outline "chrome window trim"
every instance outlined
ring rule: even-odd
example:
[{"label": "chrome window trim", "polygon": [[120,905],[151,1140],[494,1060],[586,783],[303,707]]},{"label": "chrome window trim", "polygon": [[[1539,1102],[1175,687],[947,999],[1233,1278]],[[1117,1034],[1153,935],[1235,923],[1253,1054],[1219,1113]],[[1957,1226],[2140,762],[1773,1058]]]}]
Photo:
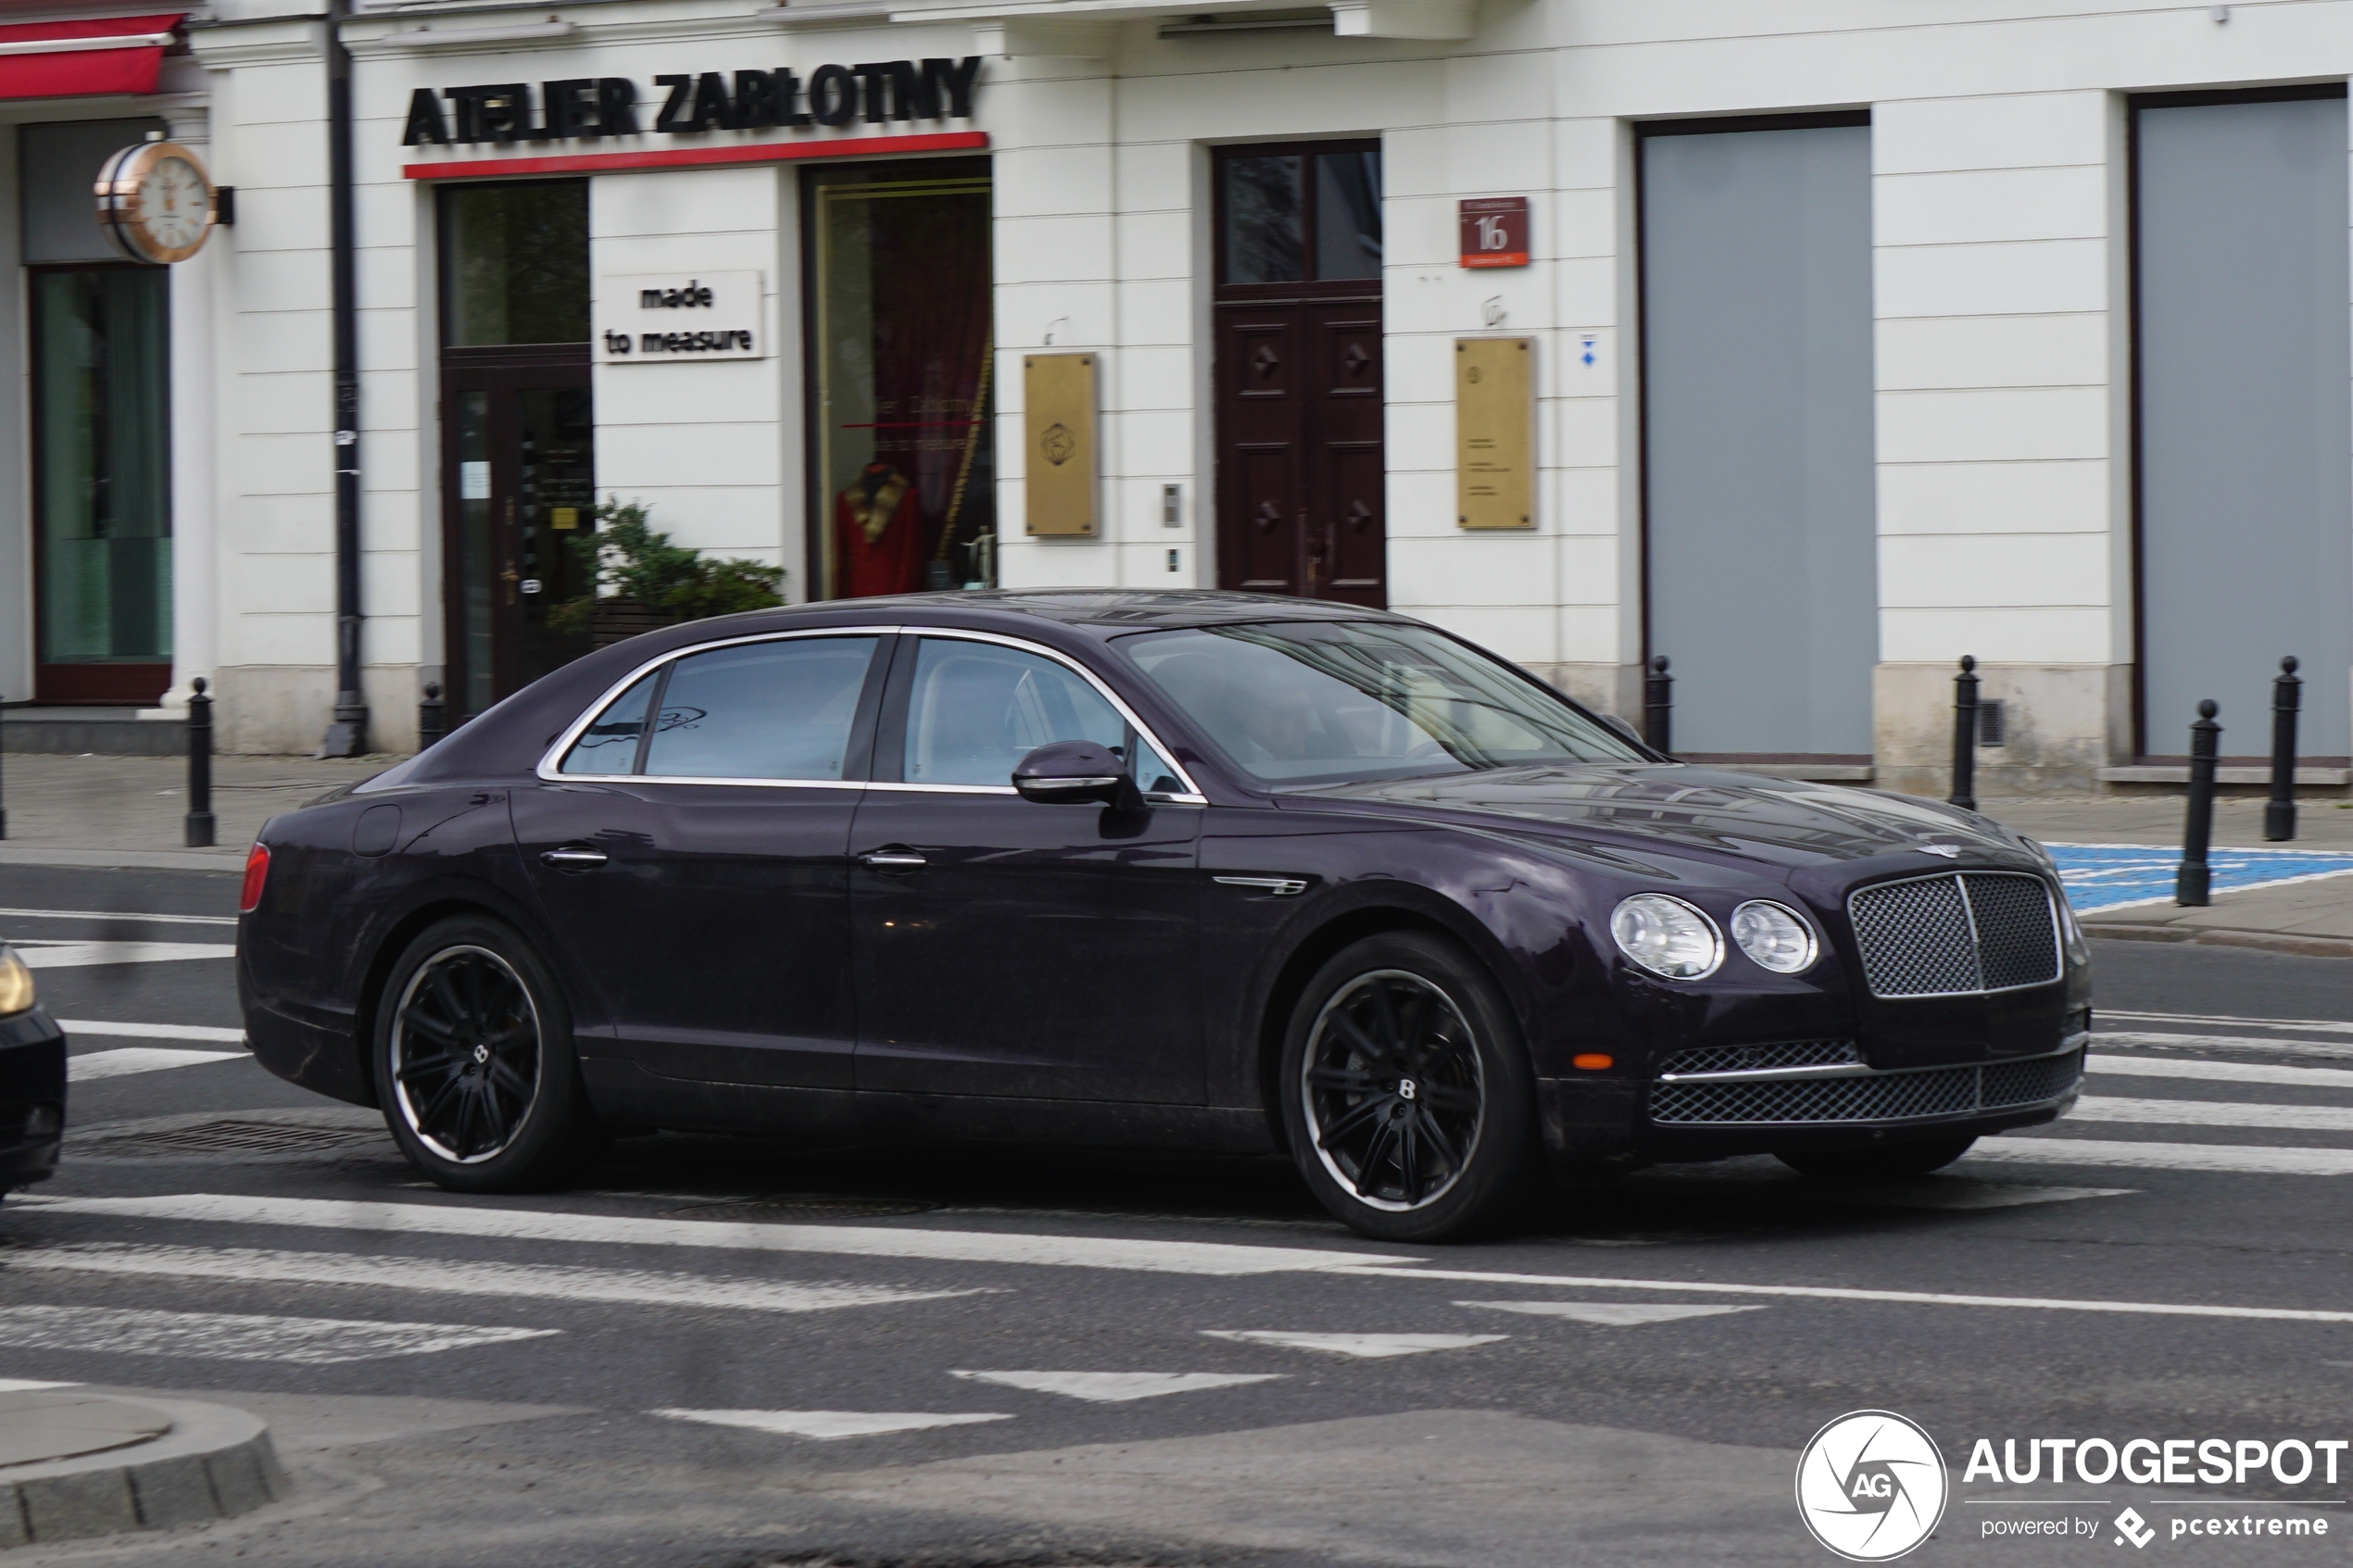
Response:
[{"label": "chrome window trim", "polygon": [[761,643],[832,636],[890,636],[900,629],[892,625],[824,628],[747,634],[692,645],[652,657],[632,670],[590,704],[548,748],[535,770],[535,777],[550,782],[633,780],[638,783],[864,788],[867,780],[785,780],[757,777],[695,777],[630,773],[570,775],[560,772],[558,765],[575,741],[605,709],[647,674],[662,665],[686,657],[720,648]]},{"label": "chrome window trim", "polygon": [[[1148,795],[1147,799],[1167,799],[1172,803],[1206,805],[1207,800],[1184,767],[1134,711],[1110,686],[1081,662],[1052,648],[1005,634],[963,629],[919,626],[900,627],[900,635],[975,641],[998,645],[1046,658],[1075,671],[1104,698],[1137,734],[1174,768],[1185,790],[1170,797]],[[926,788],[984,788],[1015,794],[1009,786],[953,786],[922,785]]]},{"label": "chrome window trim", "polygon": [[1863,1064],[1831,1064],[1818,1067],[1736,1070],[1706,1073],[1659,1073],[1652,1081],[1659,1083],[1719,1083],[1762,1081],[1793,1081],[1842,1077],[1891,1077],[1969,1067],[1989,1067],[2049,1060],[2088,1048],[2092,1037],[2088,1031],[2067,1036],[2060,1048],[2031,1056],[2005,1057],[1972,1062],[1949,1062],[1902,1068],[1881,1069]]},{"label": "chrome window trim", "polygon": [[1965,997],[1990,996],[2060,983],[2065,977],[2068,954],[2065,929],[2057,911],[2054,881],[2038,872],[1995,867],[1976,867],[1892,879],[1850,889],[1843,905],[1850,934],[1855,935],[1859,953],[1861,937],[1855,931],[1853,901],[1864,894],[1909,884],[1950,880],[1960,884],[1961,903],[1974,951],[1982,955],[1982,949],[1964,879],[1970,875],[2024,877],[2040,883],[2053,923],[2055,967],[2048,978],[2000,987],[1981,987],[1959,991],[1908,993],[1890,997],[1869,988],[1868,973],[1865,986],[1874,1000],[1899,1003]]},{"label": "chrome window trim", "polygon": [[955,638],[997,644],[1043,657],[1067,667],[1088,682],[1175,771],[1186,788],[1181,792],[1145,792],[1148,803],[1206,806],[1209,802],[1182,764],[1119,696],[1085,665],[1055,649],[1000,633],[929,626],[862,625],[753,633],[690,645],[648,659],[608,688],[551,745],[535,770],[535,777],[553,783],[629,780],[640,784],[747,785],[757,787],[875,788],[939,793],[1018,794],[1011,785],[936,784],[839,779],[814,780],[638,774],[566,774],[560,771],[560,760],[594,720],[639,680],[664,664],[714,649],[761,643],[822,637],[913,635]]}]

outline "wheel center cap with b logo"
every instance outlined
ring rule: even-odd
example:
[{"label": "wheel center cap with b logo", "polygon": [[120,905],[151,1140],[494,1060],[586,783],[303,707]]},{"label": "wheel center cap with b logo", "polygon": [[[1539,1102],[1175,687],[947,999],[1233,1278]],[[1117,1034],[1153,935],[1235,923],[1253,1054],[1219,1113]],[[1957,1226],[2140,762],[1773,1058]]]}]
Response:
[{"label": "wheel center cap with b logo", "polygon": [[486,1065],[491,1054],[486,1044],[478,1042],[473,1047],[472,1053],[472,1060],[478,1065]]},{"label": "wheel center cap with b logo", "polygon": [[1908,1553],[1933,1534],[1949,1499],[1949,1478],[1939,1450],[1925,1430],[1905,1417],[1888,1411],[1862,1411],[1843,1416],[1820,1428],[1802,1451],[1796,1474],[1796,1499],[1806,1527],[1822,1546],[1842,1558],[1859,1562],[1885,1562]]}]

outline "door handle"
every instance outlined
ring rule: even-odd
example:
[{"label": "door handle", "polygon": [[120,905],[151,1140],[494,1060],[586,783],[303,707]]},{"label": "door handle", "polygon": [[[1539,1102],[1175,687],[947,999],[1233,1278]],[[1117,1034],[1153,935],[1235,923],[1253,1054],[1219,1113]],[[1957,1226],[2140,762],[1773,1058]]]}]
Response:
[{"label": "door handle", "polygon": [[592,870],[606,864],[609,859],[605,852],[589,847],[573,846],[545,851],[540,857],[542,862],[560,871],[575,872]]},{"label": "door handle", "polygon": [[889,873],[900,873],[921,868],[928,864],[926,858],[920,854],[902,848],[887,848],[865,853],[859,857],[861,863],[868,868]]}]

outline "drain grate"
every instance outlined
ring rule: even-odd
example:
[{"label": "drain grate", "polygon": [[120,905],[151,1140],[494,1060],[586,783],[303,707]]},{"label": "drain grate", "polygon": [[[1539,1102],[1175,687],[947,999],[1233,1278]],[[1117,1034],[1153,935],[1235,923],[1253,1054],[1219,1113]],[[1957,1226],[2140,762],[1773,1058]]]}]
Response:
[{"label": "drain grate", "polygon": [[837,1220],[879,1218],[930,1212],[939,1206],[927,1200],[845,1197],[829,1195],[794,1195],[693,1205],[671,1210],[674,1216],[713,1220],[766,1219]]},{"label": "drain grate", "polygon": [[106,1158],[164,1158],[193,1155],[280,1155],[337,1151],[384,1139],[381,1127],[321,1126],[220,1119],[170,1129],[153,1129],[76,1140],[73,1153]]}]

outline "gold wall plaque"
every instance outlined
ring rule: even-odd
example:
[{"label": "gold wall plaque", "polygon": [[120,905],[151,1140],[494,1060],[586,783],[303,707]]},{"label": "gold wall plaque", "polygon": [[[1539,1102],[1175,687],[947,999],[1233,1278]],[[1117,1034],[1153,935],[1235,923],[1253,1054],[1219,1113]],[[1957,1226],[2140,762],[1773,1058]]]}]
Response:
[{"label": "gold wall plaque", "polygon": [[1042,354],[1025,357],[1026,527],[1030,535],[1088,536],[1098,533],[1096,356],[1089,354]]},{"label": "gold wall plaque", "polygon": [[1458,526],[1465,529],[1521,529],[1534,525],[1533,338],[1469,338],[1456,340],[1457,472]]}]

